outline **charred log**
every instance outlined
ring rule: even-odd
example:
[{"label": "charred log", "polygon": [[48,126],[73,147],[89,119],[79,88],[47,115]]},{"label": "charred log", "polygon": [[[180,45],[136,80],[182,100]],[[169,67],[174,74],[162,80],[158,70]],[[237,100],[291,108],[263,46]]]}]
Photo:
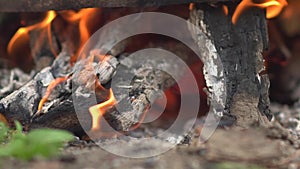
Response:
[{"label": "charred log", "polygon": [[[154,57],[157,59],[149,59],[146,64],[128,64],[129,62],[136,63],[142,63],[144,56],[139,56],[140,60],[133,60],[130,58],[122,58],[117,59],[111,55],[108,59],[109,62],[101,63],[100,62],[87,64],[88,60],[79,60],[72,68],[69,62],[70,57],[63,51],[56,59],[51,67],[45,68],[40,72],[30,81],[22,87],[6,97],[0,100],[1,108],[0,112],[7,118],[10,124],[17,120],[30,129],[35,128],[44,127],[65,129],[77,133],[83,133],[83,129],[89,130],[91,126],[91,118],[88,109],[94,104],[89,101],[90,93],[95,91],[90,90],[98,79],[102,85],[109,87],[114,73],[117,71],[115,78],[116,82],[112,84],[118,103],[106,112],[105,118],[113,128],[122,131],[127,131],[135,124],[139,123],[141,118],[157,97],[161,96],[162,92],[176,82],[167,72],[172,70],[178,78],[185,72],[177,67],[180,66],[174,61],[168,61],[162,56]],[[38,105],[51,81],[56,78],[66,76],[70,76],[70,78],[61,84],[60,83],[51,94],[51,98],[45,104],[42,110],[38,111]],[[100,103],[106,100],[108,90],[96,92],[97,102]],[[79,103],[74,101],[75,96],[81,101],[79,106],[83,111],[77,112],[73,105]],[[165,68],[166,72],[159,70],[155,69],[156,66]],[[130,87],[128,88],[123,85],[125,81],[130,82]],[[93,69],[89,69],[90,65],[94,65]],[[75,71],[80,70],[78,75]],[[79,122],[78,118],[83,120]],[[80,67],[84,68],[82,71]]]},{"label": "charred log", "polygon": [[[242,15],[235,25],[231,23],[231,17],[237,4],[231,3],[227,3],[229,10],[228,17],[222,10],[220,5],[219,7],[202,4],[197,5],[191,12],[190,20],[194,24],[200,27],[202,31],[200,35],[204,33],[208,38],[206,43],[211,43],[214,50],[204,56],[204,63],[206,63],[204,70],[206,80],[210,94],[214,96],[218,91],[216,86],[222,79],[226,79],[223,87],[226,89],[226,99],[225,108],[223,112],[224,115],[233,115],[237,118],[236,123],[238,126],[247,127],[255,125],[264,125],[268,117],[269,120],[272,116],[269,109],[268,87],[269,81],[266,75],[261,75],[264,69],[262,53],[267,47],[267,36],[265,14],[263,10],[257,9],[250,9]],[[201,37],[192,29],[199,46],[203,45]],[[219,77],[213,78],[215,71],[222,72]],[[213,61],[217,58],[221,58],[221,62]],[[219,109],[213,103],[212,105],[215,109]],[[205,62],[205,60],[211,60],[211,62]],[[212,98],[210,102],[215,102]],[[224,77],[222,76],[224,72]]]},{"label": "charred log", "polygon": [[10,124],[13,124],[14,120],[18,120],[25,126],[30,124],[31,118],[37,111],[37,106],[42,97],[42,96],[50,82],[57,77],[64,75],[70,70],[69,63],[69,57],[63,51],[60,56],[56,60],[53,64],[52,68],[49,67],[45,68],[35,75],[35,77],[23,86],[9,95],[4,98],[0,100],[0,106],[1,110],[0,111],[8,120]]}]

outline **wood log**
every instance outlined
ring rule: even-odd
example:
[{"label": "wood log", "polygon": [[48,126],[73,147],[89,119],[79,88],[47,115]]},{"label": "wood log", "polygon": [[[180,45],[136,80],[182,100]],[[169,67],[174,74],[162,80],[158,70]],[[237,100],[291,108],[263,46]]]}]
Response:
[{"label": "wood log", "polygon": [[[268,87],[269,81],[266,75],[261,75],[264,70],[264,66],[262,52],[268,47],[268,41],[266,27],[265,13],[263,10],[254,8],[248,10],[240,16],[238,23],[232,25],[231,18],[236,7],[237,3],[228,2],[227,4],[229,11],[227,17],[224,13],[221,6],[212,6],[204,4],[196,5],[191,12],[190,18],[191,22],[200,28],[201,32],[196,32],[195,29],[191,29],[200,48],[204,44],[210,43],[211,49],[203,58],[205,64],[204,69],[205,77],[209,92],[212,97],[211,102],[213,103],[217,100],[221,100],[225,95],[225,105],[224,110],[221,115],[227,115],[236,117],[236,125],[243,127],[249,127],[253,125],[264,125],[266,123],[266,117],[271,118],[269,107]],[[212,104],[213,109],[219,109],[218,104]],[[203,36],[209,37],[203,44]],[[220,94],[220,88],[225,89]],[[220,57],[221,63],[216,59]],[[225,83],[221,82],[225,80]],[[226,95],[222,94],[226,92]]]},{"label": "wood log", "polygon": [[167,5],[182,4],[186,4],[194,2],[198,2],[202,3],[205,2],[212,3],[226,1],[232,1],[230,0],[109,0],[111,1],[103,0],[94,0],[96,1],[88,0],[62,0],[64,1],[58,0],[39,1],[33,0],[13,0],[9,1],[1,0],[0,3],[0,11],[3,12],[33,12],[53,10],[58,10],[75,9],[95,7],[139,7],[160,6]]},{"label": "wood log", "polygon": [[15,120],[20,121],[24,126],[28,126],[31,122],[31,118],[37,111],[37,107],[47,87],[52,80],[56,78],[61,76],[65,76],[70,70],[69,61],[70,57],[66,53],[62,52],[55,61],[51,67],[47,67],[45,68],[35,75],[35,77],[23,86],[17,90],[0,100],[0,111],[7,119],[10,124],[13,124]]},{"label": "wood log", "polygon": [[[80,135],[83,133],[84,128],[86,132],[90,129],[92,120],[88,111],[89,107],[95,105],[89,101],[89,96],[87,91],[82,91],[76,86],[76,82],[72,84],[73,90],[70,90],[70,82],[63,83],[51,93],[52,97],[46,104],[39,115],[36,115],[39,102],[44,95],[47,87],[52,80],[58,77],[69,75],[74,73],[80,64],[85,66],[84,61],[78,61],[72,68],[69,63],[70,58],[67,53],[61,53],[56,59],[51,67],[45,68],[24,86],[17,90],[0,101],[1,108],[0,112],[9,120],[10,124],[15,120],[21,121],[23,125],[30,129],[44,127],[64,129],[68,130]],[[159,55],[153,59],[148,59],[145,64],[149,66],[145,70],[143,64],[137,64],[143,62],[146,56],[137,57],[141,60],[120,59],[123,57],[117,59],[122,62],[117,67],[122,70],[117,78],[119,80],[113,88],[114,93],[120,102],[116,106],[107,111],[105,118],[113,128],[122,131],[127,131],[135,124],[140,121],[140,117],[144,114],[158,96],[166,89],[176,83],[169,75],[162,71],[150,68],[155,68],[155,66],[161,67],[174,72],[177,77],[182,76],[184,72],[182,68],[177,70],[178,66],[175,61],[163,61],[164,57]],[[84,71],[82,74],[83,85],[88,88],[94,82],[98,71],[100,74],[99,80],[104,86],[111,82],[111,75],[115,73],[117,64],[111,64],[113,69],[107,64],[96,64],[95,72]],[[74,102],[74,95],[79,97],[80,102],[79,105],[82,109],[78,113],[74,106],[78,102]],[[130,88],[122,88],[122,82],[132,80]],[[183,59],[193,63],[192,58],[185,54],[181,55]],[[105,101],[105,96],[101,96],[96,98],[98,98],[98,103]],[[178,53],[184,53],[182,50],[182,45],[178,45]],[[78,77],[77,75],[71,75],[70,81],[76,80],[71,76]],[[78,118],[79,117],[85,125],[80,124]],[[134,66],[127,63],[132,62],[136,63]],[[107,74],[102,72],[108,69]],[[85,80],[92,80],[93,82],[88,82]],[[117,58],[112,57],[113,60]]]}]

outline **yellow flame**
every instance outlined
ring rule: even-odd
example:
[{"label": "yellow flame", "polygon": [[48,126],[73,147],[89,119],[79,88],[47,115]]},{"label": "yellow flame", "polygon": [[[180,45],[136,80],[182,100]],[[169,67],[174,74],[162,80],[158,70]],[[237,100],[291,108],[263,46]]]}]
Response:
[{"label": "yellow flame", "polygon": [[78,12],[77,13],[73,11],[64,11],[60,12],[61,16],[66,20],[71,23],[78,22],[80,35],[80,44],[76,53],[75,56],[72,57],[71,62],[75,61],[77,58],[77,57],[83,46],[89,38],[90,37],[90,33],[88,27],[88,23],[93,13],[95,13],[100,9],[94,8],[84,8],[86,9],[82,9]]},{"label": "yellow flame", "polygon": [[[11,39],[9,43],[7,48],[8,54],[11,54],[14,49],[14,46],[18,40],[25,38],[28,34],[29,32],[35,29],[40,29],[47,28],[56,16],[56,14],[55,12],[51,10],[52,11],[47,12],[46,16],[43,21],[40,22],[36,24],[30,26],[24,27],[19,28],[15,34]],[[51,34],[48,34],[48,39],[51,40]]]},{"label": "yellow flame", "polygon": [[267,14],[266,15],[266,16],[268,19],[276,17],[288,3],[287,4],[286,0],[263,0],[263,2],[261,3],[256,3],[252,1],[254,0],[242,0],[242,1],[237,7],[232,17],[232,23],[235,24],[236,24],[239,17],[244,11],[252,7],[256,7],[264,9],[266,9]]},{"label": "yellow flame", "polygon": [[51,93],[56,86],[61,83],[67,80],[70,77],[65,76],[67,77],[63,77],[57,78],[52,81],[51,81],[46,90],[46,93],[45,94],[39,103],[38,107],[38,111],[39,113],[42,108],[44,104],[48,99],[51,94]]},{"label": "yellow flame", "polygon": [[92,117],[92,126],[91,131],[99,130],[100,128],[100,121],[102,117],[103,117],[105,113],[108,108],[115,105],[116,104],[116,100],[113,94],[112,88],[111,90],[110,88],[109,94],[109,98],[108,100],[104,102],[90,107],[89,110],[90,113]]}]

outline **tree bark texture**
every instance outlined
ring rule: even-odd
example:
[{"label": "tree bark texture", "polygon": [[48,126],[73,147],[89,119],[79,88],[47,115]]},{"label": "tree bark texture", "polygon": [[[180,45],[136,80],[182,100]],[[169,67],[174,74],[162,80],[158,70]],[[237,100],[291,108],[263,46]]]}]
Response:
[{"label": "tree bark texture", "polygon": [[[209,92],[211,96],[216,96],[211,98],[211,102],[225,96],[225,102],[223,116],[229,116],[235,119],[236,125],[243,127],[249,127],[255,125],[263,125],[267,123],[267,117],[270,121],[271,116],[269,108],[269,99],[268,95],[269,81],[268,77],[262,73],[264,70],[264,63],[262,53],[268,46],[268,38],[265,15],[265,11],[260,9],[254,8],[248,10],[243,13],[236,24],[232,24],[231,17],[238,3],[227,2],[228,16],[224,13],[221,6],[212,6],[205,4],[199,4],[194,7],[190,14],[190,21],[200,28],[201,32],[196,32],[195,29],[190,29],[200,47],[204,45],[210,44],[212,50],[203,56],[204,68],[204,73]],[[223,94],[218,94],[220,87],[224,88]],[[219,109],[218,104],[212,104],[213,109]],[[217,86],[222,80],[225,82],[224,86]],[[203,44],[203,34],[207,37],[206,41]],[[220,58],[221,62],[217,62],[215,58]],[[219,74],[213,74],[216,70]]]}]

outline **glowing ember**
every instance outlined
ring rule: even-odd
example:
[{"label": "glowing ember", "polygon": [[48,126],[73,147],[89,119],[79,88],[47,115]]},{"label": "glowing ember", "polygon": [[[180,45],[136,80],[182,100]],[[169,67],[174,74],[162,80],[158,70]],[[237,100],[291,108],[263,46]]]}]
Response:
[{"label": "glowing ember", "polygon": [[44,104],[48,99],[53,89],[59,84],[67,80],[70,77],[59,77],[61,78],[57,78],[51,82],[47,88],[46,92],[44,96],[39,103],[38,107],[38,111],[39,113],[42,108]]},{"label": "glowing ember", "polygon": [[[56,16],[56,13],[53,11],[48,11],[44,20],[36,24],[30,26],[24,27],[19,28],[15,34],[10,41],[7,49],[9,54],[11,54],[14,49],[15,51],[14,45],[15,45],[17,41],[26,39],[29,36],[28,33],[33,30],[38,29],[49,29],[49,31],[51,27],[50,26],[51,23]],[[48,32],[48,38],[50,42],[52,41],[50,32],[49,34]]]},{"label": "glowing ember", "polygon": [[101,118],[105,113],[107,109],[115,105],[116,103],[116,101],[112,91],[112,89],[110,89],[109,98],[108,100],[104,102],[90,107],[89,110],[90,113],[92,117],[92,126],[91,131],[99,130],[100,128],[100,122]]},{"label": "glowing ember", "polygon": [[266,15],[267,18],[269,19],[277,16],[281,11],[287,4],[286,0],[263,0],[262,3],[257,3],[252,1],[254,0],[243,0],[237,7],[232,17],[232,23],[235,24],[236,24],[237,21],[239,16],[246,10],[252,7],[256,7],[264,9],[266,9],[267,14]]}]

